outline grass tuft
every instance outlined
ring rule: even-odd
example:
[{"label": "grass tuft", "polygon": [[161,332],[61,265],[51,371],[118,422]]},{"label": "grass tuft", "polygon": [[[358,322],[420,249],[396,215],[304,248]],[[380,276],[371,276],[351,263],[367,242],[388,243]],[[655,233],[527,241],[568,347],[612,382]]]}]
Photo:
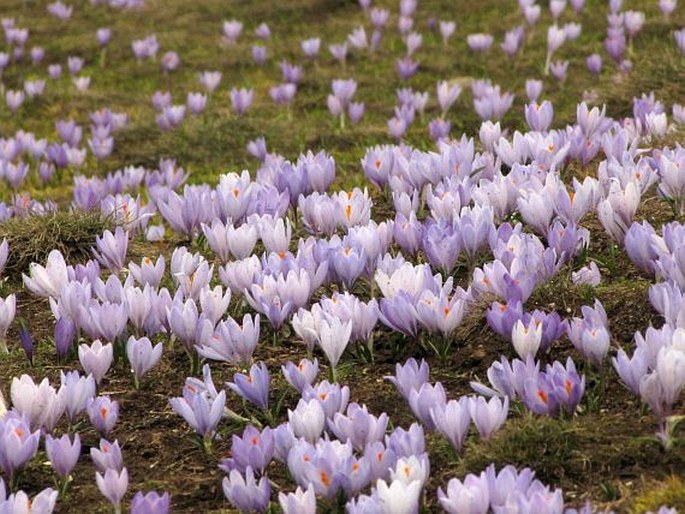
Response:
[{"label": "grass tuft", "polygon": [[648,489],[637,497],[634,502],[631,512],[634,514],[640,514],[648,512],[656,512],[661,506],[665,506],[673,508],[680,512],[685,511],[685,481],[679,477],[673,476],[661,484],[650,484]]},{"label": "grass tuft", "polygon": [[20,273],[27,271],[31,262],[45,263],[49,253],[54,249],[59,250],[70,264],[80,263],[92,258],[91,248],[95,243],[95,238],[112,226],[111,220],[102,220],[99,212],[90,213],[59,211],[50,214],[11,218],[0,224],[0,239],[5,238],[9,245],[9,255],[5,270],[6,276],[18,278]]}]

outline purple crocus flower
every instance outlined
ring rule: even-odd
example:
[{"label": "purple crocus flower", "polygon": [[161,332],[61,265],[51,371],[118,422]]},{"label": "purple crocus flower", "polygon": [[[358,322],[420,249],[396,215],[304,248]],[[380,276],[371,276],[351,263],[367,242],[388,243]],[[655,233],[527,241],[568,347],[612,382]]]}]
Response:
[{"label": "purple crocus flower", "polygon": [[377,417],[369,413],[365,405],[360,406],[356,403],[352,403],[348,405],[346,414],[339,413],[335,413],[333,417],[328,423],[329,428],[336,436],[340,441],[345,442],[349,441],[356,450],[362,452],[367,445],[382,441],[388,422],[388,415],[384,413]]},{"label": "purple crocus flower", "polygon": [[320,38],[310,38],[301,42],[301,48],[303,52],[308,59],[313,60],[318,56],[321,41]]},{"label": "purple crocus flower", "polygon": [[320,399],[313,397],[307,400],[303,398],[299,400],[295,410],[288,409],[288,413],[289,425],[294,435],[314,444],[321,435],[325,427],[326,415]]},{"label": "purple crocus flower", "polygon": [[392,382],[406,401],[409,401],[409,397],[412,390],[418,391],[422,386],[428,382],[429,376],[429,367],[427,362],[422,359],[420,364],[412,357],[406,361],[404,365],[397,363],[396,366],[395,376],[388,376],[383,378]]},{"label": "purple crocus flower", "polygon": [[0,466],[7,477],[11,480],[15,472],[20,469],[35,456],[40,438],[40,430],[31,433],[28,418],[22,415],[6,415],[0,419]]},{"label": "purple crocus flower", "polygon": [[601,73],[602,65],[602,60],[600,55],[595,53],[587,57],[586,61],[586,65],[588,70],[592,75],[597,76]]},{"label": "purple crocus flower", "polygon": [[438,499],[443,509],[450,514],[487,514],[490,504],[488,483],[483,476],[477,477],[469,473],[463,483],[459,480],[455,478],[451,479],[447,485],[447,490],[445,493],[442,488],[438,488]]},{"label": "purple crocus flower", "polygon": [[218,71],[205,71],[199,74],[199,81],[202,86],[210,93],[214,92],[219,85],[222,77],[222,73]]},{"label": "purple crocus flower", "polygon": [[438,405],[430,411],[431,417],[437,429],[450,443],[457,453],[461,453],[465,439],[468,434],[471,421],[471,416],[469,410],[470,401],[468,397],[463,396],[458,400],[451,400],[442,406]]},{"label": "purple crocus flower", "polygon": [[267,478],[263,477],[257,482],[251,467],[246,467],[245,476],[237,470],[232,470],[229,475],[223,479],[222,485],[225,496],[234,507],[243,513],[258,512],[265,512],[268,506],[270,498],[270,484]]},{"label": "purple crocus flower", "polygon": [[126,353],[134,375],[136,384],[140,381],[144,375],[158,363],[161,358],[163,347],[163,343],[157,343],[154,347],[148,338],[144,337],[137,339],[132,335],[128,340],[126,346]]},{"label": "purple crocus flower", "polygon": [[469,397],[469,411],[476,427],[480,435],[483,439],[487,439],[505,423],[508,414],[509,406],[509,397],[505,397],[503,401],[496,397],[491,398],[488,402],[483,396]]},{"label": "purple crocus flower", "polygon": [[118,273],[125,265],[125,259],[128,248],[129,233],[120,227],[116,227],[114,234],[107,229],[101,237],[96,237],[97,251],[93,250],[94,255],[100,263],[114,273]]},{"label": "purple crocus flower", "polygon": [[168,51],[161,57],[160,64],[163,72],[167,73],[176,70],[180,64],[180,59],[178,55],[175,51]]},{"label": "purple crocus flower", "polygon": [[279,503],[284,514],[316,514],[317,509],[315,492],[313,486],[309,485],[306,490],[304,490],[298,486],[295,492],[286,494],[283,492],[279,492]]},{"label": "purple crocus flower", "polygon": [[115,508],[116,512],[120,512],[120,504],[128,488],[129,482],[128,472],[126,468],[123,468],[119,471],[112,469],[108,469],[102,474],[96,471],[96,483],[102,495],[106,497]]},{"label": "purple crocus flower", "polygon": [[265,364],[261,361],[259,365],[255,364],[250,369],[249,375],[238,373],[234,374],[233,382],[225,384],[232,390],[246,400],[254,404],[265,411],[268,407],[269,387],[269,373]]},{"label": "purple crocus flower", "polygon": [[46,435],[45,446],[47,456],[55,472],[63,479],[67,478],[75,466],[80,455],[81,449],[81,444],[79,435],[75,433],[73,443],[70,441],[69,436],[65,434],[59,439],[53,438],[50,434]]},{"label": "purple crocus flower", "polygon": [[242,89],[233,88],[230,92],[231,103],[233,108],[240,117],[245,114],[253,102],[254,96],[254,90],[250,89],[240,88]]},{"label": "purple crocus flower", "polygon": [[433,430],[436,426],[430,414],[432,409],[436,409],[443,408],[447,402],[446,395],[443,385],[439,382],[432,385],[428,383],[424,383],[419,389],[412,389],[409,393],[408,402],[411,409],[417,419],[425,426],[427,430]]},{"label": "purple crocus flower", "polygon": [[224,411],[226,396],[225,391],[221,391],[216,396],[211,397],[203,392],[198,391],[192,384],[187,384],[184,388],[182,397],[173,398],[169,400],[170,405],[175,412],[183,417],[192,428],[207,441],[210,440],[220,421]]},{"label": "purple crocus flower", "polygon": [[475,33],[467,36],[467,43],[470,49],[474,52],[478,53],[482,53],[487,52],[490,48],[494,40],[493,36],[489,34],[481,33]]},{"label": "purple crocus flower", "polygon": [[306,385],[301,396],[306,401],[313,399],[318,400],[323,408],[327,419],[331,419],[336,412],[343,412],[347,406],[349,400],[350,392],[348,386],[341,386],[337,383],[332,384],[325,380],[312,386]]},{"label": "purple crocus flower", "polygon": [[65,374],[61,371],[61,381],[60,394],[63,395],[65,404],[65,412],[70,422],[74,423],[78,415],[85,410],[89,400],[95,397],[96,389],[96,383],[94,378],[91,374],[86,377],[79,375],[78,371],[72,371]]},{"label": "purple crocus flower", "polygon": [[396,69],[401,79],[407,80],[416,74],[418,70],[419,66],[419,62],[414,61],[411,57],[408,56],[401,59],[396,59]]},{"label": "purple crocus flower", "polygon": [[107,28],[99,28],[96,32],[96,37],[98,44],[102,47],[107,46],[110,40],[111,36],[111,29]]},{"label": "purple crocus flower", "polygon": [[195,93],[189,92],[187,96],[187,105],[189,110],[191,114],[196,116],[200,114],[205,110],[207,102],[207,95],[202,93]]},{"label": "purple crocus flower", "polygon": [[0,298],[0,350],[4,353],[8,353],[7,346],[7,331],[12,323],[17,312],[17,296],[12,294],[5,298]]},{"label": "purple crocus flower", "polygon": [[267,56],[267,47],[260,45],[252,45],[252,57],[254,62],[258,65],[262,65],[266,62]]},{"label": "purple crocus flower", "polygon": [[91,447],[90,454],[93,463],[100,472],[105,473],[109,468],[118,472],[124,469],[123,466],[123,460],[119,444],[116,440],[112,443],[104,439],[100,439],[99,448]]},{"label": "purple crocus flower", "polygon": [[119,406],[118,402],[114,401],[107,395],[88,399],[86,408],[91,423],[96,430],[103,435],[108,434],[114,427],[118,418],[119,410]]},{"label": "purple crocus flower", "polygon": [[222,39],[225,43],[230,44],[235,44],[241,33],[243,28],[243,23],[237,20],[231,20],[227,21],[224,21],[222,26],[223,34]]},{"label": "purple crocus flower", "polygon": [[89,346],[85,344],[80,345],[78,350],[79,358],[82,366],[86,372],[92,374],[98,385],[107,373],[113,361],[113,347],[111,343],[103,345],[101,341],[97,339]]},{"label": "purple crocus flower", "polygon": [[131,502],[130,510],[130,514],[168,514],[171,510],[171,499],[169,493],[165,492],[161,495],[155,491],[151,491],[145,494],[139,490],[134,496]]},{"label": "purple crocus flower", "polygon": [[232,435],[231,458],[223,460],[219,467],[227,473],[234,469],[243,474],[249,466],[263,475],[273,457],[275,440],[274,439],[273,432],[269,427],[265,427],[261,432],[251,425],[248,425],[241,436],[236,435]]},{"label": "purple crocus flower", "polygon": [[298,391],[301,393],[306,385],[311,385],[314,381],[319,371],[318,361],[316,358],[311,361],[307,359],[302,359],[297,365],[290,361],[286,362],[281,368],[286,381]]},{"label": "purple crocus flower", "polygon": [[525,114],[526,121],[532,130],[540,132],[546,132],[549,128],[552,122],[554,112],[552,104],[548,101],[543,101],[540,105],[536,102],[526,105],[524,112]]}]

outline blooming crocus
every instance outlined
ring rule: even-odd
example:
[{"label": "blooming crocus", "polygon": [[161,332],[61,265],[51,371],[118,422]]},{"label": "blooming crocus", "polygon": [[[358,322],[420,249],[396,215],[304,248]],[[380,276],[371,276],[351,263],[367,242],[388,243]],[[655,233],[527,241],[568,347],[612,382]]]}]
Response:
[{"label": "blooming crocus", "polygon": [[189,92],[187,96],[187,105],[189,110],[191,114],[196,116],[200,114],[205,110],[207,102],[207,95],[202,93],[195,93]]},{"label": "blooming crocus", "polygon": [[506,420],[509,408],[509,397],[505,397],[503,401],[496,397],[492,397],[488,402],[483,396],[470,397],[469,410],[474,423],[480,435],[483,439],[487,439],[496,431],[501,427]]},{"label": "blooming crocus", "polygon": [[222,73],[218,71],[205,71],[199,74],[199,81],[204,88],[210,93],[214,92],[219,85],[222,77]]},{"label": "blooming crocus", "polygon": [[313,444],[321,435],[325,426],[326,416],[322,406],[320,400],[316,398],[312,398],[308,400],[300,399],[295,410],[288,409],[288,417],[290,426],[296,437],[300,437]]},{"label": "blooming crocus", "polygon": [[332,317],[328,317],[321,320],[318,328],[317,341],[329,361],[334,378],[335,376],[335,369],[341,357],[349,342],[352,329],[352,322],[343,323],[340,319]]},{"label": "blooming crocus", "polygon": [[214,398],[210,398],[201,392],[192,391],[190,387],[186,386],[183,392],[183,397],[173,398],[169,400],[169,404],[176,413],[182,416],[195,432],[204,438],[205,444],[208,444],[222,417],[225,405],[226,395],[225,390],[220,392]]},{"label": "blooming crocus", "polygon": [[232,438],[231,453],[232,457],[228,459],[224,459],[220,467],[228,473],[234,468],[243,473],[249,466],[263,475],[274,454],[274,438],[272,429],[265,427],[261,432],[251,425],[248,425],[241,436],[233,434]]},{"label": "blooming crocus", "polygon": [[97,251],[93,249],[93,253],[100,263],[114,273],[118,273],[124,266],[128,245],[129,233],[120,227],[117,227],[113,233],[107,229],[101,237],[96,237]]},{"label": "blooming crocus", "polygon": [[451,400],[444,405],[438,405],[430,411],[431,417],[437,429],[450,443],[457,453],[461,453],[464,442],[468,434],[471,421],[471,416],[469,410],[469,401],[468,397],[462,397],[458,400]]},{"label": "blooming crocus", "polygon": [[119,443],[115,440],[113,444],[104,439],[100,439],[99,446],[90,448],[90,455],[94,465],[101,473],[105,473],[109,468],[118,472],[123,469],[123,460]]},{"label": "blooming crocus", "polygon": [[427,362],[422,359],[420,364],[412,357],[406,361],[404,365],[396,364],[395,376],[383,377],[390,381],[395,385],[402,396],[408,401],[412,390],[418,391],[423,385],[428,382],[429,376],[429,367]]},{"label": "blooming crocus", "polygon": [[243,23],[239,21],[234,19],[235,20],[224,21],[222,27],[223,31],[223,35],[222,39],[225,43],[230,44],[235,44],[241,33],[243,28]]},{"label": "blooming crocus", "polygon": [[75,433],[73,443],[70,441],[69,436],[65,434],[61,438],[57,439],[48,434],[46,436],[45,445],[46,453],[51,465],[57,474],[63,479],[67,478],[75,466],[80,455],[81,449],[81,444],[79,435]]},{"label": "blooming crocus", "polygon": [[64,409],[69,420],[72,424],[81,412],[85,410],[89,400],[95,396],[96,390],[96,384],[92,374],[85,377],[79,375],[78,371],[72,371],[65,374],[61,371],[61,381],[60,394],[63,394],[65,404]]},{"label": "blooming crocus", "polygon": [[316,498],[313,486],[309,485],[306,490],[304,490],[298,486],[295,492],[289,493],[279,492],[279,503],[284,514],[316,514],[317,509],[316,502]]},{"label": "blooming crocus", "polygon": [[163,347],[162,343],[158,343],[154,347],[148,338],[144,337],[137,339],[132,335],[128,340],[126,346],[126,354],[134,374],[135,383],[138,384],[144,375],[158,363],[161,358]]},{"label": "blooming crocus", "polygon": [[529,354],[534,357],[540,347],[542,336],[542,324],[532,318],[527,326],[520,320],[515,323],[512,329],[511,337],[514,348],[519,356],[525,360]]},{"label": "blooming crocus", "polygon": [[301,393],[304,388],[307,384],[311,385],[315,379],[319,371],[318,362],[317,358],[312,361],[303,358],[297,365],[290,361],[281,367],[284,376],[287,382]]},{"label": "blooming crocus", "polygon": [[269,373],[265,363],[259,363],[259,365],[255,364],[250,368],[249,375],[238,373],[234,374],[233,382],[225,384],[232,390],[246,400],[254,404],[264,411],[268,408],[269,386]]},{"label": "blooming crocus", "polygon": [[51,514],[54,510],[58,497],[58,491],[51,488],[46,488],[30,499],[24,491],[20,490],[5,499],[4,483],[0,491],[2,492],[0,506],[3,512],[10,513],[30,513]]},{"label": "blooming crocus", "polygon": [[78,352],[79,356],[79,360],[83,368],[86,372],[92,374],[98,384],[99,384],[107,373],[113,361],[113,347],[111,343],[104,344],[98,339],[93,342],[89,347],[87,344],[80,344]]},{"label": "blooming crocus", "polygon": [[125,467],[119,471],[108,469],[102,474],[96,471],[96,483],[102,495],[106,497],[115,508],[116,512],[120,513],[120,504],[128,488],[129,482],[128,472]]},{"label": "blooming crocus", "polygon": [[96,430],[103,435],[108,434],[114,427],[118,418],[119,410],[119,406],[118,402],[112,400],[108,395],[92,398],[88,400],[86,409],[91,423]]},{"label": "blooming crocus", "polygon": [[0,350],[5,353],[8,353],[8,350],[6,340],[7,331],[14,319],[16,314],[16,296],[12,294],[3,299],[0,296]]},{"label": "blooming crocus", "polygon": [[112,34],[111,29],[107,28],[99,28],[96,32],[96,37],[98,44],[102,47],[107,46],[110,40]]},{"label": "blooming crocus", "polygon": [[490,505],[488,483],[481,478],[474,475],[468,475],[463,483],[455,477],[448,482],[446,493],[442,488],[438,488],[438,499],[443,509],[450,514],[487,514]]},{"label": "blooming crocus", "polygon": [[438,382],[434,384],[425,383],[418,389],[412,389],[409,393],[408,398],[408,402],[411,409],[416,418],[424,425],[427,430],[431,430],[435,429],[435,424],[431,415],[431,410],[441,408],[446,404],[446,393],[442,384]]},{"label": "blooming crocus", "polygon": [[269,480],[265,477],[261,477],[258,483],[255,477],[252,468],[248,467],[245,472],[245,476],[237,470],[232,470],[229,475],[223,479],[222,484],[223,490],[226,497],[232,505],[242,513],[259,512],[265,512],[268,506],[270,498],[270,485]]},{"label": "blooming crocus", "polygon": [[31,432],[28,420],[25,416],[12,416],[6,415],[0,419],[0,453],[0,465],[6,477],[12,478],[15,472],[20,469],[35,456],[40,438],[40,430]]},{"label": "blooming crocus", "polygon": [[339,413],[335,413],[331,421],[329,419],[329,428],[336,436],[340,441],[345,442],[350,441],[354,448],[361,452],[368,445],[382,440],[388,423],[388,415],[384,413],[377,417],[369,413],[365,405],[360,406],[356,403],[352,403],[348,406],[346,414]]},{"label": "blooming crocus", "polygon": [[492,44],[494,40],[493,36],[489,34],[479,33],[467,35],[467,43],[470,49],[474,52],[479,53],[483,53],[488,51]]},{"label": "blooming crocus", "polygon": [[138,491],[134,496],[131,502],[130,511],[131,514],[168,514],[171,509],[171,498],[168,492],[165,492],[161,495],[154,490],[144,494],[142,491]]},{"label": "blooming crocus", "polygon": [[245,114],[253,102],[254,96],[254,89],[237,88],[233,88],[230,92],[231,103],[233,108],[240,117]]}]

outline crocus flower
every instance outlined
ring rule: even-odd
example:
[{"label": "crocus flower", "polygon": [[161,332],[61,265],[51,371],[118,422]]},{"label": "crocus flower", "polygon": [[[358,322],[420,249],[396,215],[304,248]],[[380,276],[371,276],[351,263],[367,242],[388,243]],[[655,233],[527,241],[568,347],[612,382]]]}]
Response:
[{"label": "crocus flower", "polygon": [[316,502],[316,498],[313,486],[310,485],[306,490],[304,490],[298,486],[295,492],[286,494],[283,492],[279,492],[279,503],[284,514],[315,514],[317,510]]},{"label": "crocus flower", "polygon": [[67,478],[75,466],[80,455],[81,449],[81,444],[79,435],[75,433],[73,443],[70,440],[68,435],[63,435],[60,439],[56,439],[48,434],[45,441],[46,454],[55,472],[63,479]]},{"label": "crocus flower", "polygon": [[242,473],[246,471],[247,467],[251,467],[262,475],[273,458],[274,452],[274,439],[273,432],[269,427],[265,427],[261,432],[251,425],[248,425],[241,436],[236,435],[232,435],[231,458],[223,460],[219,467],[228,473],[233,469],[236,469]]},{"label": "crocus flower", "polygon": [[79,346],[79,360],[86,373],[92,374],[98,384],[99,384],[107,373],[113,361],[113,347],[111,343],[104,344],[98,339],[93,342],[90,346],[83,344]]},{"label": "crocus flower", "polygon": [[438,499],[443,509],[450,514],[487,514],[490,505],[488,485],[486,481],[474,475],[468,475],[463,483],[455,477],[448,482],[446,492],[441,488],[438,489]]},{"label": "crocus flower", "polygon": [[168,401],[175,412],[183,417],[190,426],[207,441],[216,429],[222,417],[225,405],[226,395],[223,390],[219,393],[214,398],[210,398],[205,394],[191,390],[190,386],[185,386],[183,392],[183,397],[173,398]]},{"label": "crocus flower", "polygon": [[120,227],[116,227],[114,234],[107,229],[101,237],[96,237],[97,251],[93,250],[93,253],[100,263],[114,273],[118,273],[124,266],[128,245],[129,233]]},{"label": "crocus flower", "polygon": [[469,410],[474,423],[480,435],[483,439],[487,439],[504,424],[507,418],[509,406],[509,398],[505,397],[503,401],[496,397],[492,398],[488,401],[481,396],[470,398],[469,406]]},{"label": "crocus flower", "polygon": [[158,363],[161,357],[163,349],[162,343],[158,343],[154,347],[148,338],[144,337],[137,339],[132,335],[128,340],[126,346],[126,354],[134,374],[136,383],[138,383],[147,372]]},{"label": "crocus flower", "polygon": [[529,354],[534,357],[540,347],[542,336],[542,324],[532,317],[527,326],[521,320],[516,321],[512,329],[511,338],[515,349],[518,355],[525,360]]},{"label": "crocus flower", "polygon": [[257,482],[251,467],[247,467],[245,475],[236,470],[232,470],[229,475],[223,479],[222,484],[223,490],[226,497],[232,505],[242,513],[259,512],[265,512],[268,506],[270,498],[270,484],[267,478],[263,477]]},{"label": "crocus flower", "polygon": [[316,398],[312,398],[308,400],[300,399],[295,410],[288,409],[288,417],[290,426],[296,437],[300,437],[313,444],[321,435],[325,426],[326,416],[320,401]]},{"label": "crocus flower", "polygon": [[5,474],[5,476],[13,477],[14,473],[20,469],[35,456],[40,438],[40,431],[31,432],[28,420],[25,416],[13,416],[5,415],[0,421],[0,466]]},{"label": "crocus flower", "polygon": [[388,423],[388,416],[384,413],[377,417],[369,413],[365,405],[360,406],[356,403],[352,403],[348,405],[346,414],[339,413],[335,413],[332,420],[328,424],[330,429],[340,441],[345,442],[350,441],[353,446],[356,450],[361,451],[368,445],[382,440]]},{"label": "crocus flower", "polygon": [[131,502],[130,511],[131,514],[168,514],[171,509],[171,499],[169,493],[165,492],[161,495],[155,491],[151,491],[145,494],[139,490],[134,496]]},{"label": "crocus flower", "polygon": [[6,354],[8,351],[6,339],[7,330],[15,318],[16,310],[16,296],[13,293],[4,299],[0,298],[0,350]]},{"label": "crocus flower", "polygon": [[73,423],[79,414],[85,410],[89,400],[95,396],[96,388],[95,378],[91,375],[84,377],[79,375],[78,371],[72,371],[65,374],[61,371],[61,385],[60,390],[65,402],[65,412],[70,422]]},{"label": "crocus flower", "polygon": [[409,401],[409,397],[412,390],[418,391],[424,384],[428,382],[429,374],[429,367],[427,362],[422,359],[420,364],[412,357],[406,361],[404,365],[397,363],[396,366],[395,376],[388,376],[383,378],[392,382],[406,401]]},{"label": "crocus flower", "polygon": [[108,469],[102,474],[96,471],[96,483],[102,495],[106,497],[119,513],[121,502],[128,488],[129,482],[128,472],[125,467],[119,471]]},{"label": "crocus flower", "polygon": [[469,398],[464,396],[457,401],[451,400],[442,406],[438,405],[430,411],[431,418],[435,424],[436,428],[450,443],[457,453],[461,453],[465,439],[468,434],[471,421],[471,416],[469,410]]},{"label": "crocus flower", "polygon": [[290,361],[286,362],[286,364],[281,366],[283,374],[287,382],[301,393],[305,385],[311,385],[314,381],[319,371],[318,362],[317,358],[312,361],[303,358],[297,365]]},{"label": "crocus flower", "polygon": [[408,402],[410,407],[416,418],[429,430],[435,429],[435,424],[431,415],[431,410],[436,409],[443,408],[446,403],[446,393],[442,384],[438,382],[434,384],[425,383],[418,389],[413,389],[409,391]]},{"label": "crocus flower", "polygon": [[118,402],[114,401],[107,395],[88,399],[86,408],[91,423],[96,430],[103,435],[108,434],[114,427],[118,418],[119,410],[119,406]]},{"label": "crocus flower", "polygon": [[254,404],[265,411],[268,407],[269,387],[269,373],[267,368],[263,362],[261,363],[252,365],[250,369],[249,375],[238,373],[234,374],[234,381],[226,384],[229,388],[246,400]]},{"label": "crocus flower", "polygon": [[31,499],[24,491],[20,490],[9,496],[5,501],[4,484],[3,484],[1,497],[4,499],[0,503],[0,507],[4,512],[13,513],[26,513],[24,512],[52,514],[58,498],[58,491],[51,488],[46,488]]},{"label": "crocus flower", "polygon": [[104,439],[100,439],[99,448],[91,447],[90,454],[93,463],[101,473],[105,473],[109,468],[118,472],[123,471],[123,460],[119,444],[116,440],[112,443]]}]

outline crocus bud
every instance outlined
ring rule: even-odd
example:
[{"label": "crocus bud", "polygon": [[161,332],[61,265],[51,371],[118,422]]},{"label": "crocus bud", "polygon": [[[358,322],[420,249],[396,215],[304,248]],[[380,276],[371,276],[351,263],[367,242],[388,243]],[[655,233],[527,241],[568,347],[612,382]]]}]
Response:
[{"label": "crocus bud", "polygon": [[63,358],[67,356],[73,344],[76,334],[76,327],[73,321],[70,318],[62,316],[55,325],[54,337],[56,348],[58,358]]}]

